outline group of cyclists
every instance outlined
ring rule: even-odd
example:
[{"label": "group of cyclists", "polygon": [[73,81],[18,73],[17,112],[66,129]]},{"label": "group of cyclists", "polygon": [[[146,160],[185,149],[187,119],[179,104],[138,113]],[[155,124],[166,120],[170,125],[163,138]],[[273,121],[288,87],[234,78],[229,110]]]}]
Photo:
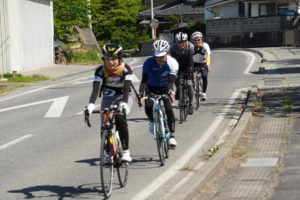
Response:
[{"label": "group of cyclists", "polygon": [[[138,98],[139,100],[152,94],[160,95],[167,94],[169,98],[163,99],[167,117],[168,127],[171,134],[169,142],[170,146],[174,148],[177,144],[174,134],[175,130],[175,118],[172,106],[172,101],[178,100],[178,92],[177,88],[179,84],[177,76],[181,73],[188,73],[188,97],[189,103],[188,108],[189,114],[193,114],[194,78],[194,74],[196,67],[200,70],[203,83],[203,90],[201,94],[201,100],[205,102],[206,98],[207,80],[208,72],[211,70],[210,65],[210,56],[211,52],[208,44],[203,41],[203,36],[201,32],[197,31],[191,35],[192,43],[188,39],[188,34],[183,32],[178,32],[175,36],[176,43],[170,47],[168,41],[160,39],[153,42],[153,56],[149,58],[144,62],[142,70],[142,79],[140,84]],[[133,72],[129,65],[124,62],[122,56],[122,47],[118,44],[108,43],[102,47],[102,58],[104,63],[95,70],[93,82],[93,88],[85,114],[90,116],[95,107],[96,98],[102,96],[101,109],[103,109],[117,104],[122,107],[126,114],[120,113],[116,114],[115,119],[116,128],[119,132],[124,152],[122,158],[123,161],[128,162],[132,161],[129,149],[129,139],[128,126],[125,115],[130,113],[133,103],[133,97],[131,91]],[[153,134],[154,125],[153,124],[153,101],[145,98],[144,105],[146,114],[149,120],[149,132]],[[174,92],[174,84],[176,87],[176,92]]]}]

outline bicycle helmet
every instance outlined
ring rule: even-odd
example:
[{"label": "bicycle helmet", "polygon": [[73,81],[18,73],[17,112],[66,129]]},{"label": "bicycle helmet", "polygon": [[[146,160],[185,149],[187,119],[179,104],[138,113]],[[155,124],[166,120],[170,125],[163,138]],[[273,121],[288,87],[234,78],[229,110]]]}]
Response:
[{"label": "bicycle helmet", "polygon": [[161,40],[156,40],[153,44],[153,48],[154,54],[155,56],[160,57],[166,55],[166,54],[169,50],[169,43],[165,40],[159,39]]},{"label": "bicycle helmet", "polygon": [[102,55],[103,55],[102,59],[104,60],[108,58],[109,59],[111,59],[118,58],[121,62],[122,58],[122,49],[123,49],[121,45],[113,43],[108,43],[104,45],[102,49]]},{"label": "bicycle helmet", "polygon": [[183,42],[188,40],[188,35],[186,33],[182,32],[178,32],[175,36],[176,41],[179,42]]},{"label": "bicycle helmet", "polygon": [[203,38],[203,34],[201,32],[197,31],[193,33],[191,37],[192,37],[192,41],[193,40],[196,38]]}]

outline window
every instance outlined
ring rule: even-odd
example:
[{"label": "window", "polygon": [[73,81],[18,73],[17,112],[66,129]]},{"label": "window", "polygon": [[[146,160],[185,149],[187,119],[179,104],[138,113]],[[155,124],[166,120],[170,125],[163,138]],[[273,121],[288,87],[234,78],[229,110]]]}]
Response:
[{"label": "window", "polygon": [[275,4],[268,3],[270,4],[260,4],[259,7],[259,16],[272,16],[276,15],[276,8]]},{"label": "window", "polygon": [[245,4],[243,2],[239,2],[239,16],[241,17],[245,17]]}]

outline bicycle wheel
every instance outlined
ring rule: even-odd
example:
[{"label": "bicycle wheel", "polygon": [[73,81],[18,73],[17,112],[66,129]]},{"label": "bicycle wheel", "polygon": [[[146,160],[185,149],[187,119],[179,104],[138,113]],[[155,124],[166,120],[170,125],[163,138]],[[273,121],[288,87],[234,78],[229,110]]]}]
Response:
[{"label": "bicycle wheel", "polygon": [[161,166],[163,166],[165,161],[164,158],[165,158],[164,151],[164,144],[163,139],[164,141],[163,135],[163,131],[162,133],[163,128],[163,124],[161,120],[161,116],[162,117],[159,112],[160,111],[155,111],[154,122],[154,134],[156,134],[157,150],[158,148],[159,159],[161,163]]},{"label": "bicycle wheel", "polygon": [[163,140],[164,145],[165,157],[166,158],[170,157],[169,156],[169,143],[170,133],[168,129],[167,120],[165,115],[165,111],[164,114],[164,122],[165,132]]},{"label": "bicycle wheel", "polygon": [[113,171],[114,169],[113,162],[112,147],[108,137],[110,137],[107,131],[104,131],[102,135],[101,141],[100,154],[100,172],[102,188],[104,195],[107,198],[109,198],[111,194],[112,189],[113,177]]},{"label": "bicycle wheel", "polygon": [[184,103],[183,116],[184,117],[183,120],[185,121],[187,117],[188,113],[188,98],[187,100],[188,94],[186,84],[183,88],[183,103],[184,101],[183,105]]},{"label": "bicycle wheel", "polygon": [[196,106],[196,110],[198,110],[200,106],[200,80],[199,80],[200,78],[197,72],[196,79],[196,83],[195,92]]},{"label": "bicycle wheel", "polygon": [[122,187],[123,187],[127,184],[128,176],[128,167],[129,163],[128,162],[124,162],[122,161],[122,157],[123,151],[120,138],[117,130],[115,137],[116,137],[117,145],[116,143],[117,147],[118,157],[117,166],[116,164],[117,171],[119,182],[121,186]]},{"label": "bicycle wheel", "polygon": [[179,86],[179,103],[180,119],[180,123],[183,123],[185,116],[185,107],[184,103],[185,105],[184,101],[185,97],[184,96],[183,87],[181,86]]},{"label": "bicycle wheel", "polygon": [[164,144],[165,158],[168,158],[169,156],[169,147],[170,149],[169,143],[170,133],[169,132],[165,134],[164,139],[164,143],[163,141]]}]

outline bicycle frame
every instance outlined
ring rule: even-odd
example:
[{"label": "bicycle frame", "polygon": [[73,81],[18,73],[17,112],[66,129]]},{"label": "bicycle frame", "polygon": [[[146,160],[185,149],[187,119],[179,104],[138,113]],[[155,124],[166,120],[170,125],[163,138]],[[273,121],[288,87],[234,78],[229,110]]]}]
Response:
[{"label": "bicycle frame", "polygon": [[[110,197],[112,190],[114,168],[118,169],[117,170],[119,182],[122,187],[126,186],[128,174],[128,163],[121,160],[123,153],[123,151],[120,138],[117,130],[113,131],[114,125],[115,114],[121,112],[116,106],[112,106],[111,108],[107,108],[103,110],[98,110],[91,112],[94,113],[101,114],[103,122],[102,124],[100,133],[101,133],[100,157],[100,171],[102,187],[104,195],[107,199]],[[89,127],[90,125],[89,118],[86,118],[86,121]],[[107,162],[104,161],[108,158]],[[123,111],[122,113],[125,115]]]},{"label": "bicycle frame", "polygon": [[188,73],[180,73],[179,76],[179,100],[180,118],[180,122],[182,123],[186,120],[187,114],[188,99],[187,99],[188,94],[187,81]]},{"label": "bicycle frame", "polygon": [[168,158],[169,144],[170,133],[168,130],[167,124],[167,120],[165,115],[165,111],[164,110],[162,105],[161,107],[161,100],[165,98],[169,98],[164,94],[162,95],[158,95],[150,97],[147,98],[151,99],[154,102],[153,107],[154,127],[154,133],[156,137],[158,152],[161,164],[161,166],[163,166],[165,162],[165,158]]}]

